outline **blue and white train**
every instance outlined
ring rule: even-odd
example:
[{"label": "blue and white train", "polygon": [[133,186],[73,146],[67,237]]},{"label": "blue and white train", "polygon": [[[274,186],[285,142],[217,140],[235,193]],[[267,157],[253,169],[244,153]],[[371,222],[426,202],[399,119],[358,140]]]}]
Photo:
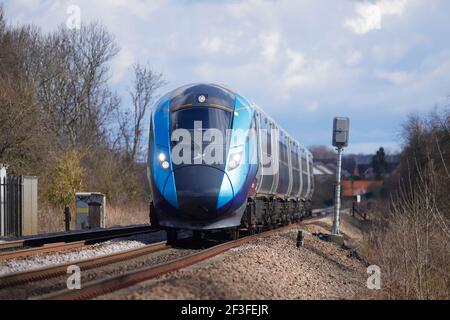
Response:
[{"label": "blue and white train", "polygon": [[[151,115],[148,158],[148,174],[151,190],[151,203],[150,216],[151,224],[165,228],[171,240],[176,239],[176,232],[180,229],[189,229],[197,232],[216,229],[228,229],[235,236],[239,229],[246,229],[251,233],[296,221],[311,213],[311,200],[314,188],[312,154],[295,140],[272,119],[259,108],[240,95],[222,86],[214,84],[194,84],[181,87],[163,96],[157,103]],[[205,160],[205,152],[215,159],[224,160],[213,162]],[[221,140],[214,135],[222,135]],[[195,138],[187,139],[188,135]]]}]

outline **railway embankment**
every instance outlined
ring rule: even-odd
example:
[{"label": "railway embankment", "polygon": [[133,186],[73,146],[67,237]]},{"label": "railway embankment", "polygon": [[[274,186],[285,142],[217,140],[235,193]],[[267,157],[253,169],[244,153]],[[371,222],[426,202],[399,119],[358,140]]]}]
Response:
[{"label": "railway embankment", "polygon": [[[352,252],[333,243],[321,240],[319,234],[329,232],[331,225],[331,216],[304,222],[301,228],[305,231],[304,246],[296,248],[297,230],[280,232],[271,237],[260,239],[253,243],[235,248],[220,255],[200,263],[98,298],[102,299],[269,299],[364,299],[375,297],[375,293],[366,287],[367,280],[366,263],[357,258]],[[342,215],[342,231],[347,243],[356,243],[361,236],[361,221],[348,215]]]}]

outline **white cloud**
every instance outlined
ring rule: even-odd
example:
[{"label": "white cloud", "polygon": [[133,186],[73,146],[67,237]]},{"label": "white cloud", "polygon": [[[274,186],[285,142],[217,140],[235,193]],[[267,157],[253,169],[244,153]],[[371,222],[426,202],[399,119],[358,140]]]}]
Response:
[{"label": "white cloud", "polygon": [[201,46],[206,52],[211,53],[216,53],[220,51],[222,47],[222,41],[219,37],[215,36],[216,37],[208,38],[204,39],[201,45]]},{"label": "white cloud", "polygon": [[261,33],[259,36],[259,40],[261,44],[262,48],[262,55],[268,63],[273,63],[276,59],[279,52],[280,42],[280,34],[277,32],[271,32],[267,33]]},{"label": "white cloud", "polygon": [[406,84],[411,81],[412,76],[409,73],[400,71],[388,71],[380,70],[375,72],[375,76],[380,79],[391,83],[397,85],[402,85]]},{"label": "white cloud", "polygon": [[345,21],[345,26],[351,29],[358,34],[363,34],[375,29],[381,29],[381,16],[382,18],[381,10],[379,6],[375,4],[357,4],[355,9],[359,16],[358,18],[350,19]]},{"label": "white cloud", "polygon": [[[114,36],[122,51],[111,63],[113,89],[128,87],[132,74],[131,65],[136,62],[149,63],[157,72],[162,72],[168,84],[162,92],[187,83],[207,81],[227,84],[259,105],[278,120],[283,127],[291,127],[292,135],[303,140],[305,144],[329,143],[329,116],[342,113],[360,119],[351,126],[360,128],[362,133],[354,136],[354,143],[396,140],[392,133],[398,128],[403,116],[412,110],[429,110],[439,98],[450,94],[450,44],[446,40],[450,31],[450,21],[447,16],[450,9],[450,0],[437,0],[430,2],[415,0],[367,0],[363,1],[291,0],[199,1],[149,0],[130,1],[120,0],[75,0],[81,9],[83,23],[99,19]],[[74,1],[36,0],[5,1],[6,16],[14,24],[35,23],[45,31],[53,30],[67,19],[66,7]],[[388,132],[388,136],[370,137],[366,132],[375,129]],[[353,33],[362,34],[385,27],[387,31],[376,33],[366,37],[355,37]]]},{"label": "white cloud", "polygon": [[315,112],[317,111],[319,106],[318,102],[312,102],[308,104],[307,105],[306,107],[309,112]]},{"label": "white cloud", "polygon": [[382,63],[396,61],[404,57],[408,52],[408,48],[406,44],[396,41],[391,42],[378,44],[377,44],[371,48],[371,55],[375,62]]},{"label": "white cloud", "polygon": [[347,55],[346,60],[346,64],[349,66],[355,66],[361,63],[361,62],[363,58],[363,54],[359,51],[352,51]]},{"label": "white cloud", "polygon": [[373,3],[372,2],[358,3],[355,6],[355,10],[358,15],[358,18],[347,19],[344,25],[357,34],[364,34],[370,31],[381,29],[383,16],[388,15],[393,15],[400,16],[402,15],[408,0],[380,0]]},{"label": "white cloud", "polygon": [[306,60],[304,56],[305,55],[300,52],[296,52],[290,49],[286,49],[286,55],[288,59],[289,63],[285,71],[285,75],[288,76],[295,76],[300,74],[304,72],[304,69],[306,64]]},{"label": "white cloud", "polygon": [[121,48],[119,53],[114,59],[112,65],[112,79],[111,77],[112,82],[116,84],[122,81],[127,72],[130,71],[132,65],[136,62],[133,53],[130,49],[126,48]]},{"label": "white cloud", "polygon": [[285,90],[298,89],[306,90],[307,88],[312,89],[325,88],[330,81],[336,76],[336,66],[334,62],[329,60],[313,59],[307,59],[304,54],[288,48],[285,54],[288,62],[283,75],[283,80],[282,82]]}]

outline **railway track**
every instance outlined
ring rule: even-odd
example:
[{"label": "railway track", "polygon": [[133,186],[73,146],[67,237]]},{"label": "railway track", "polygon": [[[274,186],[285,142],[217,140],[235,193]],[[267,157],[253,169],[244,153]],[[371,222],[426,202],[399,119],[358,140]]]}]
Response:
[{"label": "railway track", "polygon": [[11,241],[0,243],[0,261],[14,258],[31,256],[45,253],[56,252],[67,250],[78,249],[90,244],[97,243],[110,240],[115,238],[131,236],[149,232],[154,232],[159,231],[148,226],[134,226],[132,227],[128,227],[108,229],[98,230],[93,231],[54,235],[46,237],[38,237]]},{"label": "railway track", "polygon": [[220,244],[200,251],[181,258],[155,265],[128,272],[117,276],[113,276],[108,278],[83,284],[81,289],[77,290],[63,290],[35,298],[45,300],[79,300],[90,299],[134,285],[140,282],[154,278],[195,264],[218,255],[236,247],[251,243],[261,238],[265,238],[273,235],[277,233],[289,230],[299,226],[297,223],[291,225],[253,235],[247,236],[240,239]]},{"label": "railway track", "polygon": [[[18,297],[22,299],[31,297],[29,293],[39,294],[38,299],[89,299],[130,286],[142,281],[195,264],[236,247],[255,241],[259,238],[268,237],[278,232],[296,227],[299,224],[293,224],[236,240],[220,244],[213,243],[213,247],[199,251],[191,250],[177,250],[183,247],[170,248],[165,241],[151,244],[138,248],[98,257],[56,265],[49,267],[13,273],[0,276],[0,290],[7,299]],[[83,273],[83,284],[81,290],[62,290],[66,285],[68,267],[75,264],[83,271],[88,271]],[[72,245],[74,249],[85,242],[82,241],[64,244],[55,243],[43,246],[41,250],[57,251],[68,248],[67,245]],[[321,219],[323,216],[305,218],[304,223],[311,223],[315,220]],[[169,258],[157,259],[152,256],[159,252]],[[14,290],[26,292],[18,295],[14,294]],[[153,263],[142,263],[142,261],[153,260],[157,261]],[[20,255],[25,252],[15,252]],[[41,287],[46,288],[40,292]],[[102,279],[95,281],[91,279]]]},{"label": "railway track", "polygon": [[0,289],[2,289],[21,284],[24,284],[36,281],[48,280],[66,274],[68,267],[75,264],[83,271],[101,267],[107,265],[139,257],[145,255],[168,249],[167,243],[165,241],[151,244],[138,248],[120,252],[104,256],[72,262],[66,263],[44,268],[8,274],[0,277]]}]

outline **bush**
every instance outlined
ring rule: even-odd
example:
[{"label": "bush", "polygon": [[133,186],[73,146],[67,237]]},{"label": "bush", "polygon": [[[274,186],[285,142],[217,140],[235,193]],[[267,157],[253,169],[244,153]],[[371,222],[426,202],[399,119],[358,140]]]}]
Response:
[{"label": "bush", "polygon": [[395,188],[383,193],[392,195],[390,199],[381,199],[378,203],[377,213],[371,226],[365,236],[362,252],[370,262],[380,266],[382,274],[382,286],[387,297],[393,299],[450,299],[450,230],[449,226],[450,208],[449,202],[450,180],[449,168],[450,156],[450,119],[448,110],[441,115],[433,114],[426,120],[411,116],[405,126],[405,145],[402,155],[399,179]]},{"label": "bush", "polygon": [[61,154],[49,176],[49,187],[47,190],[47,198],[49,202],[58,208],[62,208],[66,205],[69,205],[74,203],[76,193],[83,189],[83,175],[84,171],[81,165],[79,153],[73,150],[68,150],[61,153]]}]

